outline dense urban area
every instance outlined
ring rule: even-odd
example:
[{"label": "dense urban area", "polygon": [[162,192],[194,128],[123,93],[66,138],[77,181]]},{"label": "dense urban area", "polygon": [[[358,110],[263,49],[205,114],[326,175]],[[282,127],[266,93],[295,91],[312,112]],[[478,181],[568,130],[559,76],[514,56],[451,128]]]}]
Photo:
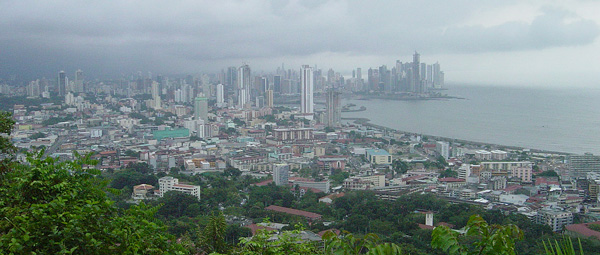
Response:
[{"label": "dense urban area", "polygon": [[[435,228],[458,234],[463,247],[476,246],[464,227],[479,220],[495,229],[516,225],[522,233],[516,235],[514,251],[518,254],[545,254],[544,243],[569,237],[588,254],[600,254],[600,210],[598,206],[600,179],[600,157],[589,154],[578,155],[470,142],[403,132],[375,125],[363,119],[343,119],[343,112],[362,110],[353,105],[342,105],[343,98],[367,99],[377,97],[399,100],[428,100],[443,97],[444,74],[439,65],[420,63],[420,55],[415,52],[412,62],[397,61],[391,71],[385,66],[368,69],[365,80],[359,67],[347,78],[331,69],[327,72],[309,65],[287,69],[283,65],[272,73],[253,73],[248,64],[228,68],[217,74],[167,76],[139,73],[112,80],[85,80],[83,71],[77,70],[71,80],[63,70],[54,78],[23,82],[16,79],[0,80],[0,107],[14,123],[6,132],[15,148],[13,154],[3,150],[2,181],[29,165],[35,174],[24,174],[3,187],[0,236],[3,251],[16,254],[44,251],[28,242],[37,231],[47,231],[39,239],[47,248],[70,247],[67,241],[52,238],[73,231],[69,240],[88,240],[86,234],[74,234],[88,227],[122,238],[116,246],[81,247],[70,252],[92,255],[94,249],[107,252],[208,254],[212,253],[272,254],[293,250],[299,253],[327,253],[328,249],[350,243],[362,254],[379,244],[393,244],[405,254],[449,254],[435,242]],[[99,205],[90,198],[77,205],[70,204],[78,193],[100,199]],[[43,217],[31,210],[51,210],[53,204],[59,223],[54,224],[50,213]],[[136,235],[146,239],[134,250],[120,250],[132,244]],[[110,214],[121,215],[118,223],[102,228]],[[88,216],[72,220],[73,207]],[[46,199],[51,193],[73,192],[60,198]],[[109,212],[91,212],[84,208],[108,208]],[[117,230],[131,227],[139,231],[125,234]]]}]

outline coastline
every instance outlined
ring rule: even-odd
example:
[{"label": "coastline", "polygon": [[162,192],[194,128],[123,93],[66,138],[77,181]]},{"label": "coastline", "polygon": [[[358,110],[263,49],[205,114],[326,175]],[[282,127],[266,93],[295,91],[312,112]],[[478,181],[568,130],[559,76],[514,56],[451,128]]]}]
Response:
[{"label": "coastline", "polygon": [[395,129],[384,126],[371,123],[370,120],[371,119],[359,117],[342,117],[341,120],[351,122],[349,121],[353,121],[353,123],[362,125],[389,132],[393,132],[406,134],[411,135],[418,135],[430,137],[436,140],[449,142],[456,143],[460,143],[473,145],[480,146],[488,146],[501,147],[514,150],[522,150],[527,149],[535,153],[551,154],[562,155],[575,155],[575,153],[563,152],[547,150],[532,148],[527,148],[523,147],[500,144],[473,141],[433,135],[418,133],[411,132],[400,130]]}]

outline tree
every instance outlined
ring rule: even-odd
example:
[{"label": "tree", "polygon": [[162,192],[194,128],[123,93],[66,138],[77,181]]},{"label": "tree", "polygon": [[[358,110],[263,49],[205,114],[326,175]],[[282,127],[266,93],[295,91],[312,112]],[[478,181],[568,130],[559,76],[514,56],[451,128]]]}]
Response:
[{"label": "tree", "polygon": [[201,234],[199,246],[207,253],[217,252],[222,253],[226,251],[225,234],[226,228],[227,226],[224,215],[220,212],[217,213],[210,216],[209,222],[206,226]]},{"label": "tree", "polygon": [[[515,225],[510,224],[505,226],[497,225],[489,225],[480,215],[472,215],[464,229],[464,235],[445,226],[438,226],[433,231],[431,244],[433,248],[440,249],[449,254],[458,254],[462,255],[475,254],[506,254],[515,255],[515,240],[519,240],[523,238],[523,232]],[[467,245],[460,241],[464,237],[474,240],[473,245]]]},{"label": "tree", "polygon": [[458,173],[457,172],[450,169],[445,169],[447,170],[442,171],[439,176],[439,178],[450,177],[458,177]]},{"label": "tree", "polygon": [[537,175],[537,176],[546,177],[557,177],[559,176],[556,172],[552,170],[547,170],[549,171],[545,171]]},{"label": "tree", "polygon": [[182,254],[183,248],[175,242],[174,237],[164,233],[165,226],[154,218],[157,208],[144,205],[134,206],[126,210],[119,209],[107,197],[106,192],[111,190],[106,188],[107,181],[98,178],[101,171],[82,167],[86,165],[94,165],[90,154],[83,157],[76,154],[76,161],[60,162],[52,158],[42,158],[43,152],[27,157],[28,165],[17,164],[14,170],[7,174],[0,182],[0,253],[5,254],[163,254]]},{"label": "tree", "polygon": [[15,146],[11,142],[9,137],[12,131],[15,121],[11,117],[12,115],[8,112],[0,112],[0,177],[11,170],[11,165],[14,158],[14,153],[16,150]]},{"label": "tree", "polygon": [[29,138],[35,140],[39,138],[43,138],[47,137],[47,134],[41,132],[37,132],[37,133],[31,135]]},{"label": "tree", "polygon": [[[178,218],[185,215],[190,212],[195,210],[189,210],[195,208],[189,208],[194,204],[199,203],[198,199],[194,196],[188,194],[175,191],[169,191],[164,194],[164,196],[157,201],[163,205],[158,209],[158,214],[164,217],[171,217]],[[187,216],[193,216],[192,214]]]}]

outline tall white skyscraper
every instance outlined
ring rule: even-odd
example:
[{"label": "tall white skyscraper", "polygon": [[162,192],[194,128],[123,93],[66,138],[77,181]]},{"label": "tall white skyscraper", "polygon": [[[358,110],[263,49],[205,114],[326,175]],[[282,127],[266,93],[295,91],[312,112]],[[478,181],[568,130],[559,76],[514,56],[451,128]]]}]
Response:
[{"label": "tall white skyscraper", "polygon": [[314,87],[313,84],[313,68],[307,65],[303,65],[301,69],[301,113],[314,113],[313,92]]},{"label": "tall white skyscraper", "polygon": [[216,87],[216,102],[218,107],[222,107],[223,106],[225,101],[224,100],[224,85],[222,84],[218,84]]},{"label": "tall white skyscraper", "polygon": [[239,90],[238,91],[238,108],[240,109],[245,107],[248,102],[250,98],[251,82],[251,73],[250,68],[248,65],[244,65],[240,67],[239,67],[237,75],[237,82]]},{"label": "tall white skyscraper", "polygon": [[273,167],[273,179],[275,183],[275,185],[280,186],[289,184],[288,183],[290,166],[287,164],[274,164]]}]

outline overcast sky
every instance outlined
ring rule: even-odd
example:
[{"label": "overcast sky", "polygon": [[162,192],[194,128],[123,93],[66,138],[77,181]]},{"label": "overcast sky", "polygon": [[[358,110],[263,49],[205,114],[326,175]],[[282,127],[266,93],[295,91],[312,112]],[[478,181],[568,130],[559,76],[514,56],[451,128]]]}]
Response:
[{"label": "overcast sky", "polygon": [[356,66],[365,69],[382,65],[393,66],[396,60],[411,61],[411,55],[416,50],[420,53],[422,62],[432,63],[438,60],[446,74],[446,82],[456,83],[532,86],[600,86],[600,14],[600,1],[591,0],[579,1],[472,0],[366,1],[341,0],[337,1],[313,0],[299,1],[271,0],[236,1],[224,0],[179,0],[165,1],[143,0],[96,1],[66,0],[62,1],[0,0],[0,77],[16,74],[20,77],[54,77],[62,69],[71,77],[78,67],[91,77],[116,77],[138,71],[167,74],[214,72],[229,66],[238,66],[246,61],[256,71],[270,71],[284,63],[287,68],[297,68],[304,63],[349,74]]}]

